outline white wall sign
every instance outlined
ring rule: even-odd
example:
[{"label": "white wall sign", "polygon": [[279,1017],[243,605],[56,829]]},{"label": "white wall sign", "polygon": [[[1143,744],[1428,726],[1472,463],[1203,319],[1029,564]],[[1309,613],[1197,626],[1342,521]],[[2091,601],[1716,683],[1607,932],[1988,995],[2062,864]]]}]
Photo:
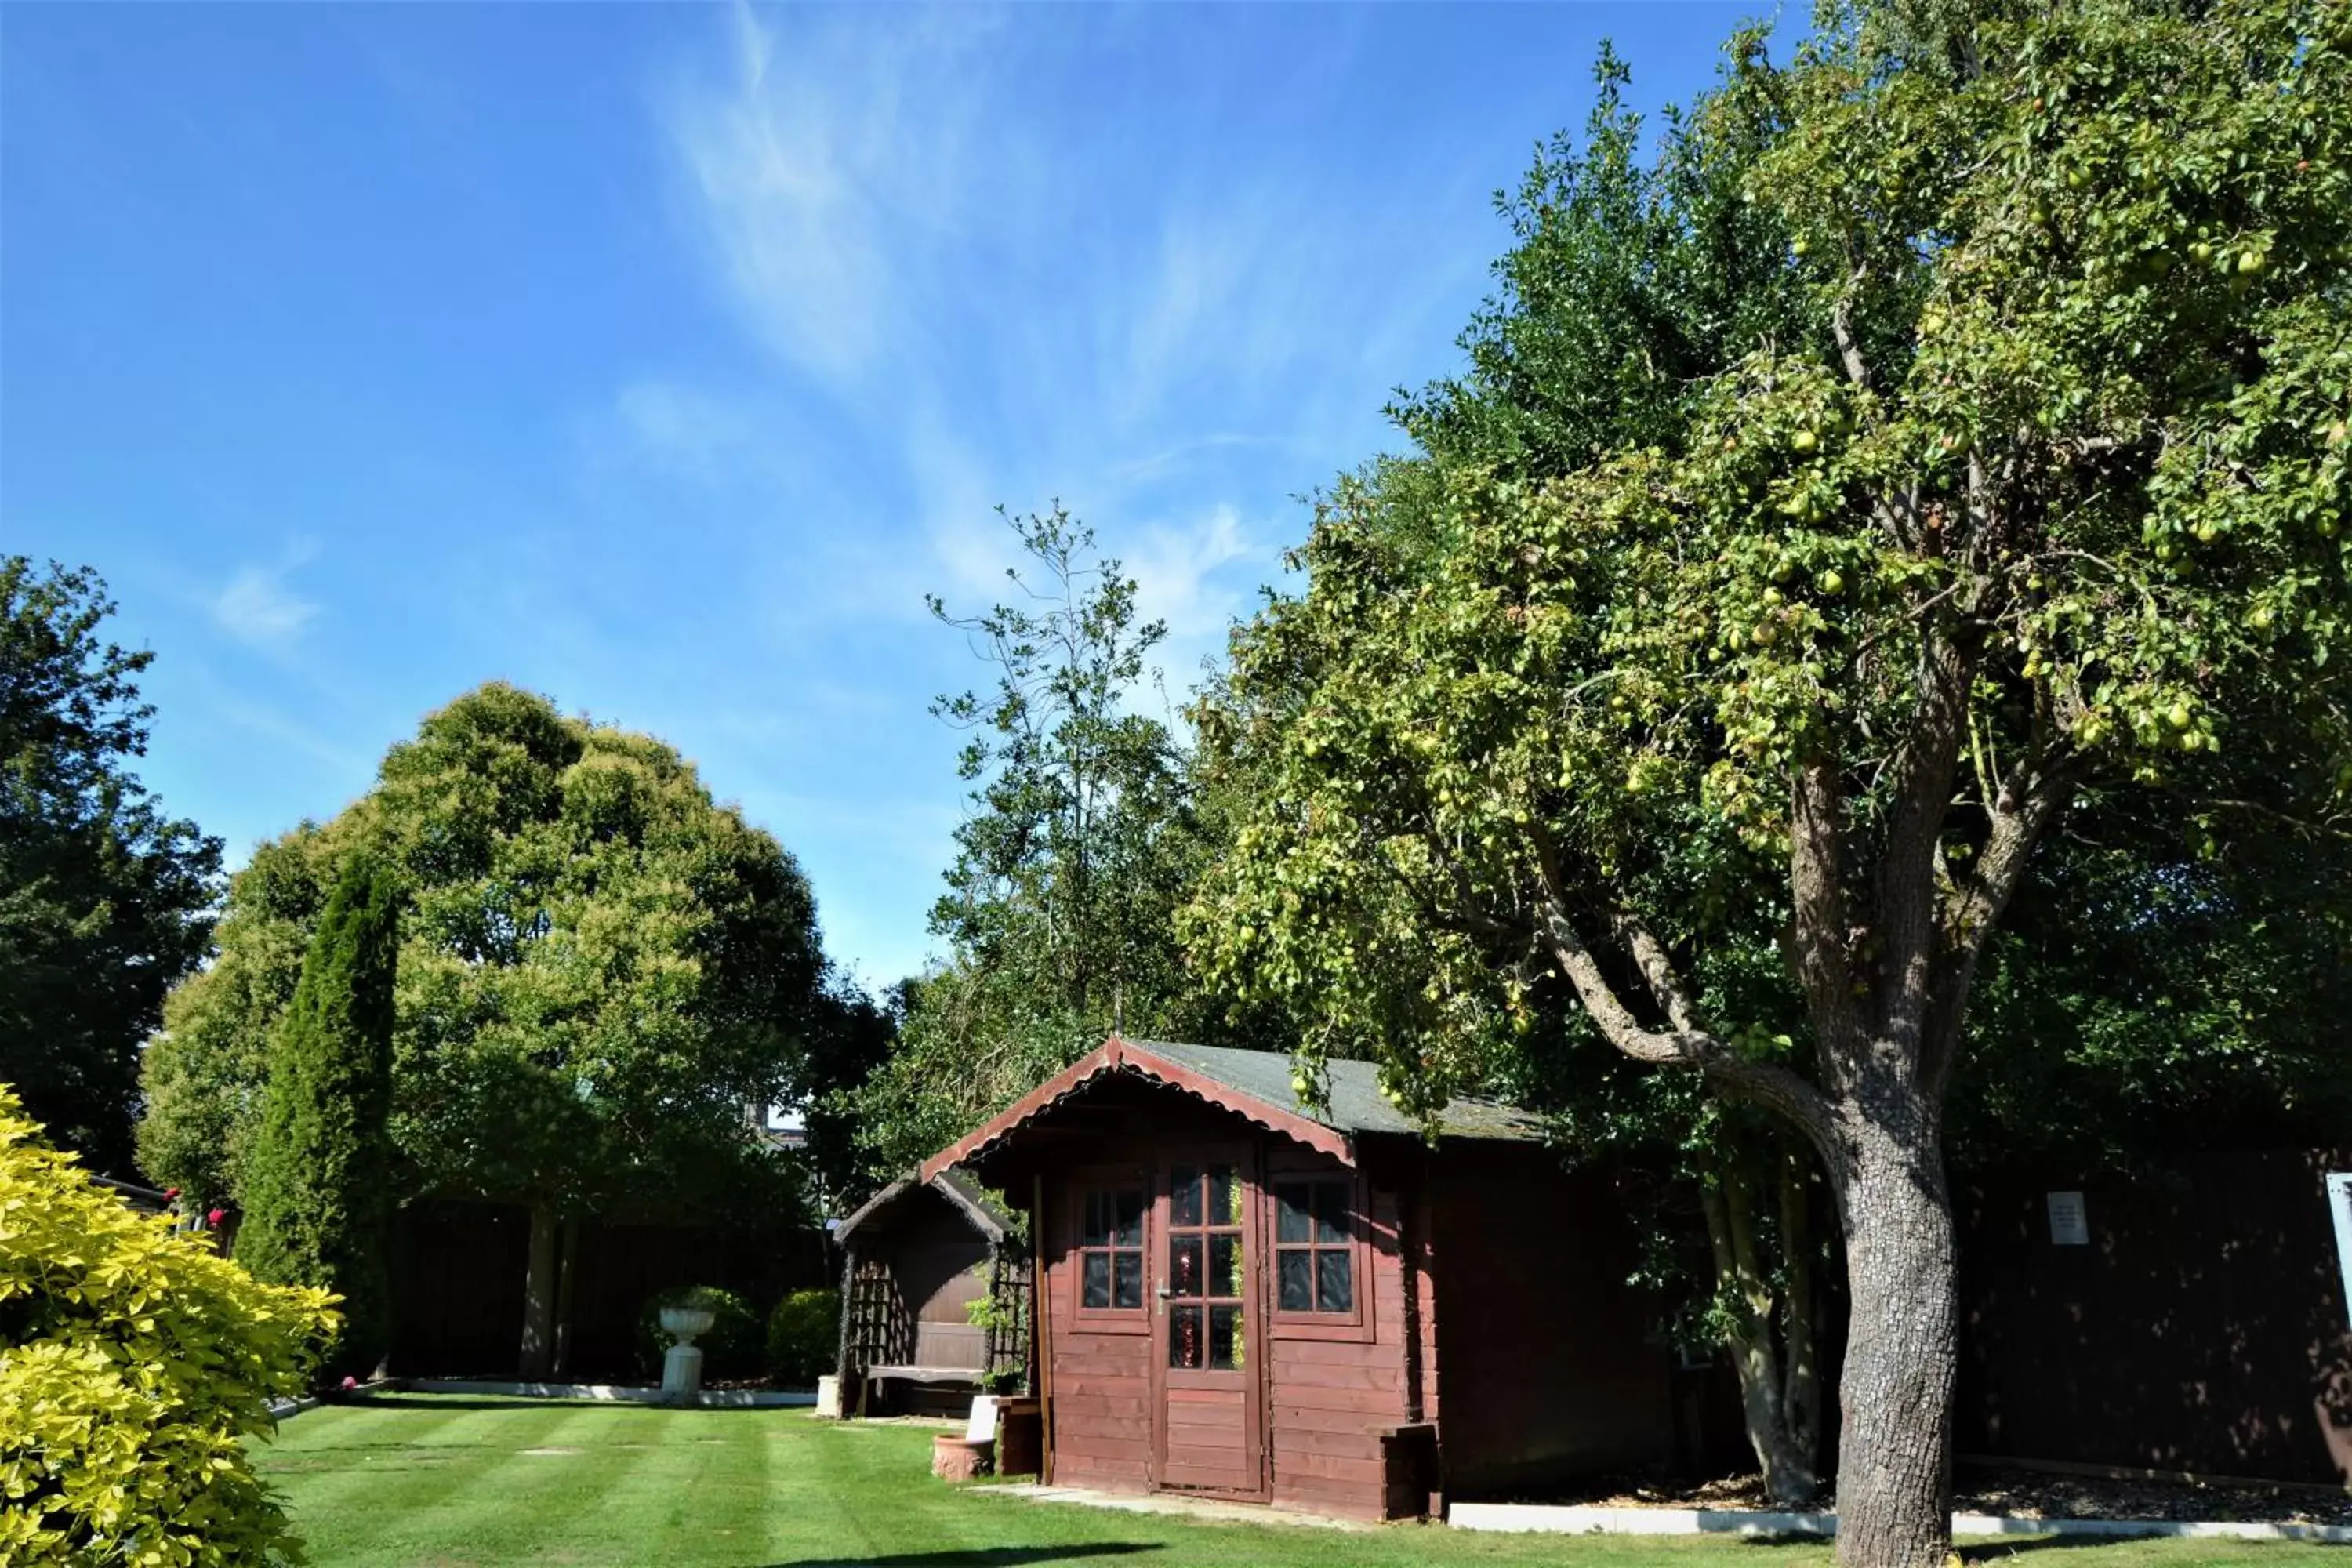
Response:
[{"label": "white wall sign", "polygon": [[2047,1205],[2052,1244],[2057,1246],[2089,1246],[2090,1237],[2084,1196],[2081,1191],[2052,1192],[2047,1194]]},{"label": "white wall sign", "polygon": [[2326,1184],[2331,1210],[2346,1300],[2347,1322],[2352,1322],[2352,1173],[2336,1173],[2326,1176]]}]

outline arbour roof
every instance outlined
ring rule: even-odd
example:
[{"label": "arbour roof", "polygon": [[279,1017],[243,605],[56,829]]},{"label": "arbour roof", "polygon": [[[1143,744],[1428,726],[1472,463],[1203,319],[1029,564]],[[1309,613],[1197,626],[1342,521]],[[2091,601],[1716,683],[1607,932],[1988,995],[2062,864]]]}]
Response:
[{"label": "arbour roof", "polygon": [[942,1170],[933,1173],[918,1173],[888,1184],[834,1226],[835,1240],[845,1241],[855,1230],[927,1188],[940,1195],[988,1241],[1000,1244],[1007,1236],[1010,1221],[979,1184],[959,1171]]}]

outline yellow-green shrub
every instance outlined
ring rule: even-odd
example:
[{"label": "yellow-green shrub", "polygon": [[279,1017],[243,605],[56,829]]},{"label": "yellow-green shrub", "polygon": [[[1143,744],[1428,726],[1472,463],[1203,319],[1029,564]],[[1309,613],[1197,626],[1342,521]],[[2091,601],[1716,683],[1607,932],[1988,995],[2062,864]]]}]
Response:
[{"label": "yellow-green shrub", "polygon": [[141,1565],[246,1564],[285,1559],[294,1547],[285,1515],[255,1474],[242,1439],[271,1431],[268,1399],[300,1394],[317,1343],[335,1324],[331,1294],[261,1285],[197,1236],[173,1232],[163,1217],[140,1215],[83,1176],[74,1158],[47,1150],[13,1093],[0,1085],[0,1563],[118,1563]]}]

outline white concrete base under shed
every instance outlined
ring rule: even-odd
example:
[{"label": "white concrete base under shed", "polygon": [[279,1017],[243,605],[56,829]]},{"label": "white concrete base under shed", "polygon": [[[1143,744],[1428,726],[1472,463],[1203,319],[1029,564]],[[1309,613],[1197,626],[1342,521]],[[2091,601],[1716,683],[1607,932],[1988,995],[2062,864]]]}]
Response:
[{"label": "white concrete base under shed", "polygon": [[[1455,1528],[1490,1531],[1656,1535],[1717,1534],[1750,1537],[1834,1535],[1837,1521],[1835,1513],[1480,1503],[1454,1503],[1447,1511],[1447,1523]],[[1951,1523],[1955,1536],[2081,1536],[2116,1538],[2229,1539],[2352,1544],[2352,1527],[2301,1523],[2057,1519],[1956,1513]]]}]

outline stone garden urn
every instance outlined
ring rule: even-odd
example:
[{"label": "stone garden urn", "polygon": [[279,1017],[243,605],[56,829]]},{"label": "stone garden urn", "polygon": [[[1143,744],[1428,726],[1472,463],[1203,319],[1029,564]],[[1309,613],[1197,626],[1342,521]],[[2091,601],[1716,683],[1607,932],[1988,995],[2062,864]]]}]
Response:
[{"label": "stone garden urn", "polygon": [[704,1352],[691,1342],[698,1335],[709,1331],[716,1318],[709,1309],[688,1306],[667,1306],[661,1308],[657,1316],[661,1328],[674,1342],[665,1355],[661,1390],[666,1400],[681,1403],[693,1401],[700,1388]]}]

